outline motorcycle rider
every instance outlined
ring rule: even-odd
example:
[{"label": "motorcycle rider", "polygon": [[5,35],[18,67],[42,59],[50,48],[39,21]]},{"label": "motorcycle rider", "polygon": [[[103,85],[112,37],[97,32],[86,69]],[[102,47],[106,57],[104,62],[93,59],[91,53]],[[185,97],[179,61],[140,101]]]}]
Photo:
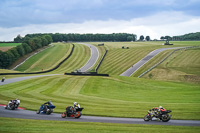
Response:
[{"label": "motorcycle rider", "polygon": [[158,107],[155,107],[149,110],[150,111],[152,112],[152,117],[156,117],[158,114]]},{"label": "motorcycle rider", "polygon": [[53,106],[53,104],[50,99],[49,101],[44,103],[43,106],[44,106],[43,111],[47,111],[47,106]]},{"label": "motorcycle rider", "polygon": [[76,102],[75,101],[73,105],[75,109],[81,108],[80,107],[80,105]]},{"label": "motorcycle rider", "polygon": [[155,118],[162,114],[162,111],[166,111],[164,110],[166,109],[161,106],[157,107],[155,107],[148,111],[152,111],[152,116],[153,114],[152,119],[153,120],[161,120],[158,118],[159,119]]},{"label": "motorcycle rider", "polygon": [[159,106],[158,113],[158,115],[162,114],[163,111],[166,111],[165,108],[164,108],[161,106]]},{"label": "motorcycle rider", "polygon": [[17,98],[16,97],[16,102],[17,108],[19,106],[20,102],[21,101]]},{"label": "motorcycle rider", "polygon": [[72,114],[76,112],[76,109],[80,108],[80,106],[76,101],[75,103],[74,101],[73,106],[67,106],[66,109],[66,113],[68,114]]},{"label": "motorcycle rider", "polygon": [[15,106],[18,107],[20,103],[20,100],[18,98],[15,100],[11,100],[8,102],[8,106],[10,109],[10,104],[14,101],[15,102]]}]

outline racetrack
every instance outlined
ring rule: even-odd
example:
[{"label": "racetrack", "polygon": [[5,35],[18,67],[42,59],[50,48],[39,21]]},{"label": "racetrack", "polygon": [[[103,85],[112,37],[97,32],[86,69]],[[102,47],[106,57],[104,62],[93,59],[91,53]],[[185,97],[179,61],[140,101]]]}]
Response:
[{"label": "racetrack", "polygon": [[80,43],[81,44],[85,45],[89,47],[91,51],[91,56],[87,63],[82,67],[80,69],[81,72],[87,72],[93,65],[94,67],[94,65],[98,59],[99,57],[99,53],[98,49],[94,46],[90,44]]},{"label": "racetrack", "polygon": [[[142,119],[132,118],[123,118],[109,117],[105,117],[87,116],[80,116],[82,117],[78,119],[72,118],[66,117],[68,118],[63,118],[62,119],[61,114],[53,113],[50,115],[40,114],[36,114],[36,111],[22,110],[21,109],[11,110],[4,109],[4,107],[2,106],[0,106],[0,117],[20,118],[25,119],[29,119],[44,120],[48,120],[65,121],[84,122],[95,122],[110,123],[114,123],[133,124],[141,124],[160,125],[168,125],[187,126],[200,126],[200,121],[186,120],[170,120],[169,122],[153,121],[146,122]],[[83,111],[84,113],[84,110]]]},{"label": "racetrack", "polygon": [[161,52],[166,50],[175,49],[179,49],[184,47],[174,47],[172,48],[163,48],[157,49],[153,51],[146,56],[135,64],[128,69],[119,76],[130,76],[135,72],[146,63],[155,56]]},{"label": "racetrack", "polygon": [[61,75],[63,74],[50,74],[48,75],[40,75],[32,76],[20,77],[8,79],[4,79],[6,80],[4,82],[0,82],[0,85],[3,85],[12,83],[17,82],[28,79],[39,77],[48,76]]},{"label": "racetrack", "polygon": [[[23,110],[19,109],[15,110],[7,110],[3,108],[5,107],[0,107],[0,117],[20,118],[25,119],[47,120],[66,121],[88,122],[96,122],[111,123],[115,123],[134,124],[141,124],[160,125],[168,125],[187,126],[200,126],[200,121],[188,120],[171,120],[168,122],[152,121],[146,122],[142,119],[132,118],[124,118],[106,117],[87,116],[85,116],[83,115],[80,119],[68,118],[61,118],[61,114],[54,113],[50,115],[36,114],[36,112],[35,111]],[[39,76],[34,76],[22,77],[10,79],[6,79],[5,82],[1,82],[0,85],[2,85],[20,81],[23,80],[36,77],[47,76],[52,76],[50,75],[37,75]],[[84,109],[83,112],[84,114]],[[173,116],[172,117],[173,119]]]}]

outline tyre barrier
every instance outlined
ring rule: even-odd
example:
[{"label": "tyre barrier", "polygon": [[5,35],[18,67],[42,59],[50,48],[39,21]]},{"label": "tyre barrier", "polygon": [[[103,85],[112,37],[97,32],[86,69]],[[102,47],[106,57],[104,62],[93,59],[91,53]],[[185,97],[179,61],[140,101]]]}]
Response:
[{"label": "tyre barrier", "polygon": [[33,74],[38,74],[50,72],[56,70],[59,66],[60,68],[60,65],[64,63],[69,57],[71,57],[72,54],[74,50],[75,45],[73,44],[72,43],[73,46],[69,55],[64,59],[57,65],[53,68],[45,71],[36,72],[24,73],[0,73],[0,75],[20,75]]},{"label": "tyre barrier", "polygon": [[156,67],[163,62],[170,56],[175,52],[180,50],[187,49],[196,48],[200,48],[200,46],[190,46],[192,47],[187,47],[174,50],[167,56],[162,60],[150,68],[146,71],[142,73],[142,74],[137,77],[140,78],[147,73]]},{"label": "tyre barrier", "polygon": [[108,50],[105,50],[105,52],[99,63],[95,69],[95,72],[97,72],[100,66],[104,59],[106,55]]},{"label": "tyre barrier", "polygon": [[109,74],[99,74],[96,72],[72,72],[70,73],[65,73],[65,75],[70,75],[83,76],[109,76]]}]

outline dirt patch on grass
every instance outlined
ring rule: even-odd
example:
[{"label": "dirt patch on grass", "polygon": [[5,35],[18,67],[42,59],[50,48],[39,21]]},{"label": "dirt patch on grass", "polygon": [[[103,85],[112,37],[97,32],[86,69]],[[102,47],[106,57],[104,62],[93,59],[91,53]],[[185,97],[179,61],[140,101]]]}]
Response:
[{"label": "dirt patch on grass", "polygon": [[9,47],[0,47],[0,51],[3,51],[4,52],[14,47],[11,47],[13,46]]},{"label": "dirt patch on grass", "polygon": [[185,80],[189,82],[200,83],[200,76],[194,75],[184,75]]}]

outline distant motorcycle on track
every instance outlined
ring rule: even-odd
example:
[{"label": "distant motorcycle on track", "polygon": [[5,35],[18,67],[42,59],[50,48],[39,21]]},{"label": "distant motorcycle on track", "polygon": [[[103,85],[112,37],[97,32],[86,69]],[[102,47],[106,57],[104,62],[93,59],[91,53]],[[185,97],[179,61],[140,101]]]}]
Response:
[{"label": "distant motorcycle on track", "polygon": [[172,115],[168,114],[173,111],[169,110],[160,111],[158,114],[155,114],[155,112],[151,110],[149,110],[147,115],[144,117],[144,121],[161,120],[164,122],[168,122],[171,118]]},{"label": "distant motorcycle on track", "polygon": [[8,104],[9,105],[6,105],[5,109],[7,109],[14,110],[18,108],[20,103],[20,100],[16,99],[17,100],[10,100]]},{"label": "distant motorcycle on track", "polygon": [[41,114],[39,113],[50,115],[52,112],[53,114],[53,109],[56,107],[52,105],[43,105],[45,104],[41,105],[40,109],[36,111],[37,114]]},{"label": "distant motorcycle on track", "polygon": [[68,117],[80,118],[82,114],[81,111],[85,108],[79,108],[75,109],[74,107],[70,106],[69,105],[66,109],[66,111],[62,113],[61,117],[63,118]]}]

